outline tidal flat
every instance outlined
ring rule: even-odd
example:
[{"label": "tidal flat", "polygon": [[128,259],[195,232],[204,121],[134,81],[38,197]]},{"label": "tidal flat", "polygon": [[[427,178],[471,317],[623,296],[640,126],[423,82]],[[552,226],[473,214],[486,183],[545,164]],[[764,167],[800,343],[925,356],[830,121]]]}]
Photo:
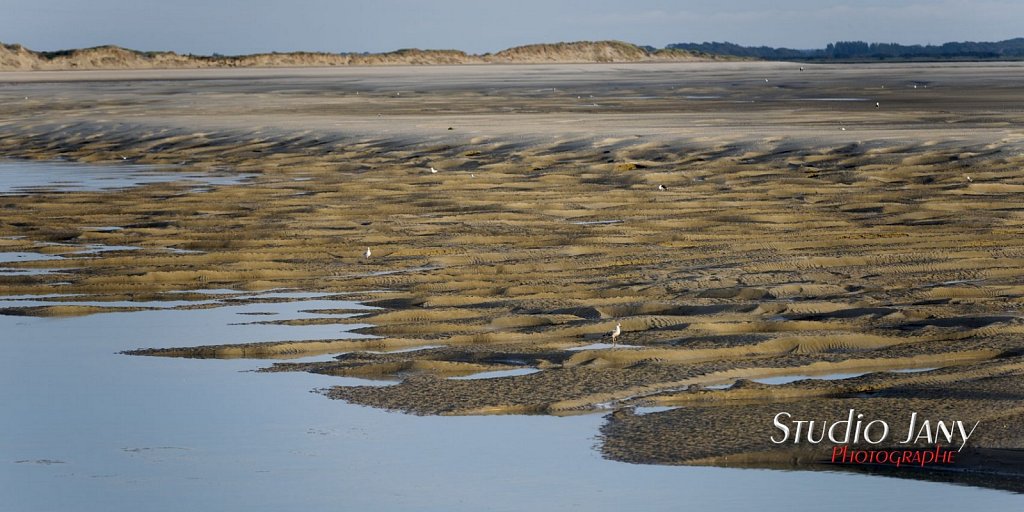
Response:
[{"label": "tidal flat", "polygon": [[[0,287],[4,317],[71,321],[110,314],[143,314],[172,299],[181,310],[218,308],[235,293],[239,305],[297,300],[263,295],[281,289],[350,301],[280,318],[255,311],[244,320],[251,329],[306,328],[307,337],[216,339],[149,342],[143,328],[126,354],[198,359],[267,359],[261,373],[316,373],[322,408],[356,405],[423,416],[525,415],[600,416],[597,450],[606,459],[630,463],[866,472],[889,476],[1020,492],[1024,489],[1023,430],[1024,174],[1024,64],[1011,63],[793,65],[783,63],[681,63],[8,73],[0,74],[0,155],[23,170],[57,161],[125,169],[115,187],[70,185],[55,180],[0,186]],[[916,469],[827,464],[830,448],[772,444],[772,418],[782,410],[799,417],[841,420],[851,408],[898,425],[911,415],[978,424],[955,467]],[[150,359],[118,355],[118,367]],[[132,182],[132,171],[161,178]],[[608,335],[619,322],[623,333],[614,342]]]}]

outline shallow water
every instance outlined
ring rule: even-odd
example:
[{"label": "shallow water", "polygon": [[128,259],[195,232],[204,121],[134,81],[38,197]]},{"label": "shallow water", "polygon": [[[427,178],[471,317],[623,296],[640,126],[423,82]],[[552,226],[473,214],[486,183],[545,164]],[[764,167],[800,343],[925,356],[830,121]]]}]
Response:
[{"label": "shallow water", "polygon": [[541,371],[535,368],[517,368],[515,369],[490,371],[475,373],[470,375],[462,376],[448,377],[452,380],[467,380],[490,379],[527,375]]},{"label": "shallow water", "polygon": [[[481,510],[750,510],[753,502],[763,511],[958,508],[1012,509],[1020,505],[1020,496],[991,490],[851,474],[635,465],[604,460],[595,448],[602,415],[560,416],[418,417],[347,404],[309,391],[334,385],[388,385],[392,382],[299,373],[257,373],[268,361],[133,357],[118,352],[143,347],[171,347],[229,343],[364,337],[347,331],[361,324],[288,326],[261,321],[350,316],[308,312],[361,307],[333,296],[296,292],[253,293],[208,289],[205,301],[99,301],[92,297],[53,295],[0,297],[0,308],[62,304],[153,307],[150,311],[101,313],[82,317],[46,318],[0,315],[0,510],[26,512],[55,510],[114,511],[246,510],[250,511],[427,510],[476,511]],[[89,176],[85,170],[70,180],[105,189],[142,183],[134,177]],[[0,194],[35,186],[71,186],[57,181],[64,164],[42,185],[19,185],[9,172],[0,174]],[[220,305],[209,309],[171,309],[183,305]],[[231,299],[248,298],[285,301],[245,303]],[[325,360],[332,356],[322,355],[300,360]],[[579,348],[607,348],[599,344]]]},{"label": "shallow water", "polygon": [[207,185],[226,185],[240,183],[250,176],[234,175],[217,176],[205,174],[177,172],[151,166],[126,164],[120,165],[94,165],[65,162],[18,161],[0,159],[0,195],[11,194],[22,194],[42,191],[53,192],[117,190],[141,185],[179,181],[192,181]]},{"label": "shallow water", "polygon": [[[1020,498],[1007,493],[938,484],[844,474],[633,465],[604,460],[594,448],[601,415],[571,416],[418,417],[345,404],[308,391],[321,387],[370,383],[366,381],[300,373],[253,373],[266,363],[252,360],[202,360],[125,356],[116,352],[141,346],[174,346],[249,340],[307,339],[311,334],[306,327],[234,325],[240,307],[283,307],[278,303],[183,311],[167,310],[103,314],[71,318],[1,317],[0,401],[6,410],[0,418],[0,491],[9,510],[181,510],[187,508],[269,510],[614,510],[642,503],[645,510],[680,510],[680,504],[717,510],[748,510],[751,499],[789,489],[786,501],[763,500],[761,510],[812,510],[827,504],[833,510],[904,506],[1009,506]],[[325,298],[298,298],[287,310],[315,309]]]},{"label": "shallow water", "polygon": [[805,374],[787,375],[750,379],[754,382],[769,385],[779,385],[808,379],[815,380],[840,380],[862,376],[871,372],[851,372],[849,373],[838,373],[819,375],[809,375]]},{"label": "shallow water", "polygon": [[0,252],[0,263],[28,262],[29,261],[47,261],[61,259],[61,256],[55,255],[30,252]]}]

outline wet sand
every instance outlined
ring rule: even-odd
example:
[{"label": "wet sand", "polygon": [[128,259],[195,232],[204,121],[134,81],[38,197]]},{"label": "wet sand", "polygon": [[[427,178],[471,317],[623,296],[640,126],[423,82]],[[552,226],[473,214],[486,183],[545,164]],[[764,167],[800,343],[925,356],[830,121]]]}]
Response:
[{"label": "wet sand", "polygon": [[[154,349],[137,353],[189,357],[279,357],[348,352],[329,362],[275,364],[267,371],[307,371],[329,375],[402,380],[396,386],[331,388],[324,394],[351,402],[421,414],[572,414],[613,410],[604,433],[606,456],[630,462],[769,465],[804,459],[766,440],[774,412],[793,405],[825,415],[854,406],[878,416],[943,415],[981,424],[971,442],[971,484],[1021,490],[1021,466],[993,455],[1022,449],[1021,351],[1024,244],[1020,195],[1024,190],[1024,139],[1020,64],[798,66],[773,63],[718,63],[343,69],[13,73],[0,75],[0,156],[164,165],[184,174],[251,175],[238,184],[204,185],[188,179],[111,192],[83,191],[1,196],[0,252],[66,253],[64,258],[3,264],[21,270],[62,268],[62,272],[0,275],[5,294],[78,293],[92,300],[157,300],[176,290],[291,288],[348,295],[384,309],[352,319],[377,338]],[[864,372],[862,377],[765,385],[750,378]],[[94,312],[65,306],[5,309],[6,314],[58,315]],[[529,367],[539,372],[492,379],[453,380],[448,377]],[[66,246],[86,243],[140,248],[76,256]],[[651,403],[685,408],[639,415],[628,408]],[[618,321],[624,330],[615,347],[603,348],[609,333]]]}]

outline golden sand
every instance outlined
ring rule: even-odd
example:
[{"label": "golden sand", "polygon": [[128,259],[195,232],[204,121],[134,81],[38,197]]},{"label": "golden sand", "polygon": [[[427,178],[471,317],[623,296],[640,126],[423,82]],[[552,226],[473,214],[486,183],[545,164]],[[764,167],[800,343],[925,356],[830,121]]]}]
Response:
[{"label": "golden sand", "polygon": [[[184,347],[142,354],[197,357],[283,357],[348,351],[333,362],[277,364],[270,369],[403,380],[389,387],[337,387],[325,393],[352,402],[422,414],[575,413],[612,408],[604,450],[609,457],[640,462],[693,463],[786,459],[751,455],[771,448],[759,437],[778,401],[798,399],[803,410],[856,406],[896,417],[913,408],[950,411],[982,421],[977,450],[1021,448],[1020,427],[1024,406],[1020,388],[1024,250],[1024,134],[1019,106],[1024,66],[1015,64],[807,66],[748,64],[529,66],[271,72],[131,72],[109,75],[10,75],[1,97],[7,107],[0,123],[0,154],[28,158],[175,165],[180,171],[254,175],[243,183],[194,192],[195,182],[156,184],[114,192],[73,192],[1,197],[0,250],[40,252],[40,242],[134,245],[142,250],[13,264],[20,268],[66,268],[72,273],[0,277],[4,294],[77,293],[114,298],[158,297],[173,290],[290,288],[348,294],[385,309],[355,319],[379,339]],[[852,380],[815,380],[768,386],[743,379],[871,371]],[[537,368],[537,373],[496,379],[450,380],[451,376],[514,368]],[[622,408],[640,404],[687,404],[687,410],[633,416]],[[585,349],[608,338],[617,322],[624,332],[613,349]],[[20,314],[80,314],[90,310],[45,308]],[[426,345],[442,347],[390,354],[368,352]],[[720,442],[726,434],[760,443],[737,445]],[[709,422],[729,426],[727,434],[709,433]],[[121,226],[117,231],[90,231],[87,226]],[[935,367],[919,374],[888,371]]]}]

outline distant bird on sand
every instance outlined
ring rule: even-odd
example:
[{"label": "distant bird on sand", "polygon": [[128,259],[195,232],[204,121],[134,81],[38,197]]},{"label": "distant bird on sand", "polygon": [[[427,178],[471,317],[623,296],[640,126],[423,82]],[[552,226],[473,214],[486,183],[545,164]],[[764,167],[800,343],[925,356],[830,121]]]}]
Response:
[{"label": "distant bird on sand", "polygon": [[662,184],[659,184],[658,186],[658,190],[660,191],[664,191],[667,190],[667,187]]},{"label": "distant bird on sand", "polygon": [[615,344],[617,339],[621,334],[621,323],[617,323],[615,328],[611,333],[612,344],[614,345]]},{"label": "distant bird on sand", "polygon": [[799,69],[800,71],[804,71],[804,67],[802,66],[800,66]]},{"label": "distant bird on sand", "polygon": [[880,108],[880,102],[875,102],[875,109]]},{"label": "distant bird on sand", "polygon": [[366,258],[367,259],[371,257],[372,253],[370,247],[367,247],[364,253],[364,258]]},{"label": "distant bird on sand", "polygon": [[964,177],[966,177],[966,181],[970,183],[973,182],[972,178],[968,175]]},{"label": "distant bird on sand", "polygon": [[431,166],[429,169],[429,171],[433,174],[435,174],[439,171],[437,170]]}]

